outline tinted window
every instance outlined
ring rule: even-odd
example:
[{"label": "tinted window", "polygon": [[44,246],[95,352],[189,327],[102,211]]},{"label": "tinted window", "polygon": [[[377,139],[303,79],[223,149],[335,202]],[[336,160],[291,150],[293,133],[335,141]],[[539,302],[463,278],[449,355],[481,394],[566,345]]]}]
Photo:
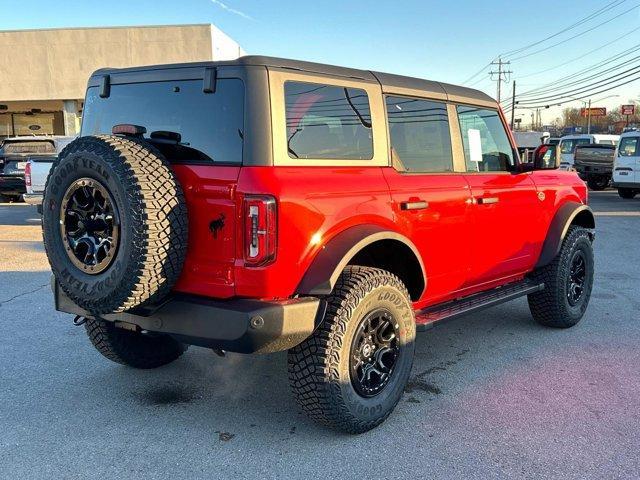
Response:
[{"label": "tinted window", "polygon": [[4,154],[19,154],[28,153],[41,154],[54,153],[56,152],[54,144],[52,141],[5,141],[2,146],[2,150]]},{"label": "tinted window", "polygon": [[[145,138],[151,138],[171,161],[198,161],[239,164],[242,160],[244,85],[240,79],[218,79],[215,93],[204,94],[201,80],[112,85],[109,98],[100,98],[97,86],[89,88],[85,103],[81,135],[110,134],[113,126],[119,124],[133,124],[145,127],[147,131]],[[180,143],[166,141],[166,134],[156,132],[172,132],[180,135]],[[165,135],[165,141],[153,139]],[[175,134],[168,137],[175,139]]]},{"label": "tinted window", "polygon": [[514,154],[506,132],[497,111],[475,107],[459,106],[457,107],[465,155],[467,171],[510,171],[514,164]]},{"label": "tinted window", "polygon": [[438,102],[402,97],[387,97],[386,102],[393,160],[400,163],[408,172],[444,172],[453,170],[453,165],[449,126],[446,105]]},{"label": "tinted window", "polygon": [[640,138],[638,137],[625,137],[620,140],[619,151],[619,156],[640,156],[640,153],[638,149],[638,145]]},{"label": "tinted window", "polygon": [[285,82],[285,97],[288,150],[290,157],[304,159],[371,159],[373,155],[373,146],[370,109],[368,97],[365,91],[361,89],[295,82]]},{"label": "tinted window", "polygon": [[574,153],[575,149],[578,145],[587,145],[591,143],[591,140],[588,138],[582,138],[578,139],[571,139],[561,140],[561,154],[570,154]]}]

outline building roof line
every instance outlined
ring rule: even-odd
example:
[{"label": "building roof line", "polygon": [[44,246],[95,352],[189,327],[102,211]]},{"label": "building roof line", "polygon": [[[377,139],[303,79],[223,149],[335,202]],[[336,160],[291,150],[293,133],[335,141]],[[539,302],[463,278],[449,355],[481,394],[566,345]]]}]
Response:
[{"label": "building roof line", "polygon": [[32,32],[50,31],[73,30],[105,30],[112,29],[153,28],[164,28],[187,27],[198,27],[211,26],[211,23],[193,23],[189,24],[167,24],[145,25],[131,25],[109,26],[89,26],[67,27],[50,27],[36,28],[22,29],[0,30],[0,33],[9,33]]}]

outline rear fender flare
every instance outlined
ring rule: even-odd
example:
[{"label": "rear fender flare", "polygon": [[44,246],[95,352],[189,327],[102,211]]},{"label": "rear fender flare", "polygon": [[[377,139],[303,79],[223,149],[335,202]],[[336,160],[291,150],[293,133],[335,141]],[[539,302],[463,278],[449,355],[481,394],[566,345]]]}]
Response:
[{"label": "rear fender flare", "polygon": [[542,251],[536,264],[536,269],[542,267],[551,263],[558,254],[570,226],[574,224],[584,227],[590,230],[593,239],[595,232],[595,219],[592,211],[589,206],[576,202],[567,202],[559,208],[553,218],[542,247]]},{"label": "rear fender flare", "polygon": [[400,242],[412,251],[420,266],[424,283],[417,296],[419,297],[426,287],[426,277],[424,265],[418,250],[411,240],[401,234],[373,225],[361,225],[346,229],[329,240],[323,247],[313,260],[299,284],[296,290],[296,294],[319,296],[329,295],[333,289],[342,271],[357,254],[369,245],[382,240],[391,240]]}]

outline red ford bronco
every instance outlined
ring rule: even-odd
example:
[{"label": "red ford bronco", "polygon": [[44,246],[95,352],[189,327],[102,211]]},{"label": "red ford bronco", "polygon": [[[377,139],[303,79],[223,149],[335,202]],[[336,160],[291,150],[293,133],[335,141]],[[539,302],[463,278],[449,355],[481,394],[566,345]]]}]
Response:
[{"label": "red ford bronco", "polygon": [[179,358],[189,344],[221,351],[260,353],[288,350],[289,381],[300,405],[313,419],[346,432],[364,432],[382,423],[398,403],[410,375],[416,330],[437,322],[526,295],[534,319],[542,325],[561,328],[575,325],[584,315],[592,290],[594,217],[587,203],[587,188],[574,172],[558,171],[559,156],[555,146],[539,147],[533,164],[522,163],[498,104],[482,92],[458,86],[389,74],[250,55],[234,61],[98,70],[89,80],[80,137],[63,150],[48,178],[43,206],[44,243],[52,269],[56,309],[76,315],[97,350],[111,360],[137,368],[156,368]]}]

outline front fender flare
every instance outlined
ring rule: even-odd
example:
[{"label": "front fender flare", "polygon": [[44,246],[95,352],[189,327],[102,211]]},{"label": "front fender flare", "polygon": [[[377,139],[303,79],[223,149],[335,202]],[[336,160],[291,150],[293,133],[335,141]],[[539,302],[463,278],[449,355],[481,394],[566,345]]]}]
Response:
[{"label": "front fender flare", "polygon": [[567,202],[558,209],[552,220],[544,242],[540,256],[536,265],[536,269],[550,264],[560,251],[562,244],[571,224],[577,224],[593,231],[595,228],[595,219],[592,211],[589,206],[576,202]]},{"label": "front fender flare", "polygon": [[400,234],[375,225],[359,225],[347,229],[330,239],[314,259],[297,287],[296,292],[301,295],[316,295],[320,296],[330,294],[341,273],[358,252],[367,246],[382,240],[393,240],[402,243],[412,251],[420,266],[425,284],[422,289],[426,286],[426,277],[424,265],[418,250],[411,240]]}]

